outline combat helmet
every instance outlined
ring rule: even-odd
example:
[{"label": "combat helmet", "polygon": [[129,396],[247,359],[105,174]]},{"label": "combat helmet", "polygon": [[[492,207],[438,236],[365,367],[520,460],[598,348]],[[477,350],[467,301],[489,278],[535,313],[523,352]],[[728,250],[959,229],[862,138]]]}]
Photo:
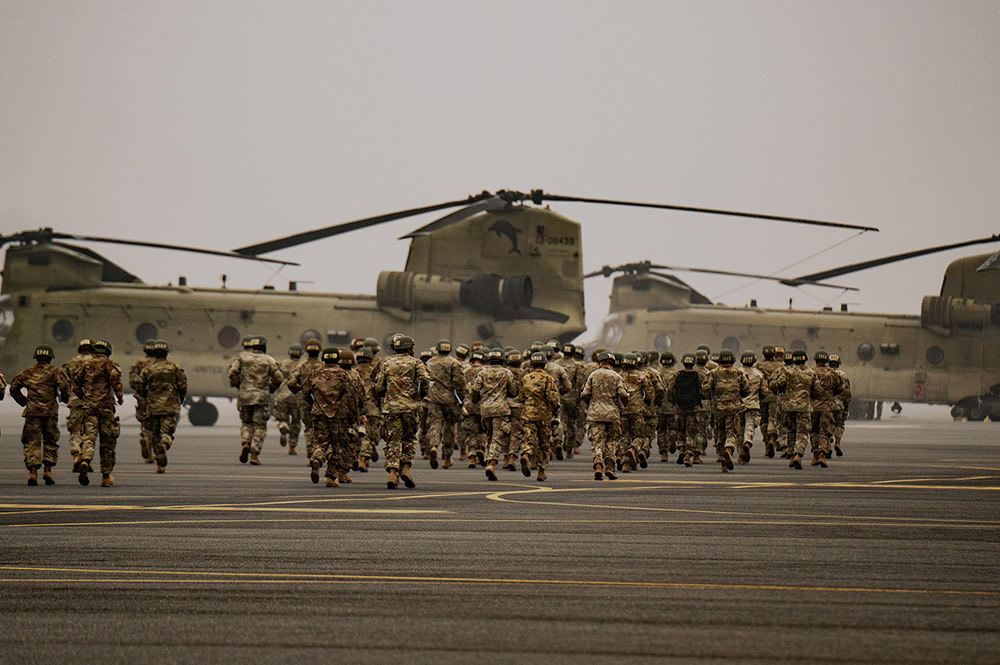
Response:
[{"label": "combat helmet", "polygon": [[154,355],[162,355],[162,357],[166,357],[169,352],[169,346],[166,341],[161,339],[156,339],[158,340],[153,340],[151,349]]},{"label": "combat helmet", "polygon": [[674,354],[670,352],[663,352],[660,356],[660,364],[667,367],[671,367],[675,365],[676,360]]},{"label": "combat helmet", "polygon": [[337,347],[328,347],[322,350],[321,359],[326,365],[331,366],[339,363],[340,350]]},{"label": "combat helmet", "polygon": [[366,363],[371,362],[374,356],[371,349],[365,346],[357,350],[356,355],[355,353],[357,362],[362,363]]},{"label": "combat helmet", "polygon": [[829,360],[829,354],[824,350],[818,350],[814,355],[814,360],[818,363],[827,363]]},{"label": "combat helmet", "polygon": [[797,349],[792,352],[791,357],[792,362],[796,364],[803,364],[807,361],[808,357],[807,352],[803,349]]},{"label": "combat helmet", "polygon": [[314,358],[317,357],[322,349],[322,346],[319,340],[314,338],[312,338],[305,342],[304,348],[306,352],[309,356]]},{"label": "combat helmet", "polygon": [[288,353],[291,358],[301,358],[303,351],[303,345],[296,343],[289,346]]},{"label": "combat helmet", "polygon": [[435,346],[436,351],[440,355],[446,355],[451,353],[452,349],[452,345],[449,339],[440,339]]},{"label": "combat helmet", "polygon": [[639,356],[635,353],[628,353],[623,356],[621,364],[625,367],[636,367],[639,363]]},{"label": "combat helmet", "polygon": [[54,352],[51,346],[45,345],[40,345],[35,348],[33,356],[34,359],[39,360],[45,359],[51,361],[54,357]]},{"label": "combat helmet", "polygon": [[352,339],[352,340],[350,345],[351,349],[355,351],[365,345],[365,337],[356,337]]},{"label": "combat helmet", "polygon": [[615,364],[615,357],[610,351],[604,350],[597,354],[596,362],[601,363],[609,363],[613,365]]},{"label": "combat helmet", "polygon": [[[746,367],[753,366],[756,362],[756,355],[754,351],[748,350],[749,351],[744,351],[741,357],[741,363]],[[773,349],[772,351],[772,358],[773,356]]]},{"label": "combat helmet", "polygon": [[85,351],[92,351],[93,342],[90,338],[85,338],[80,340],[77,351],[81,353]]},{"label": "combat helmet", "polygon": [[392,337],[391,342],[392,350],[397,353],[404,353],[409,350],[413,349],[415,342],[411,337],[401,334],[397,334]]},{"label": "combat helmet", "polygon": [[153,339],[149,339],[144,343],[143,348],[144,353],[148,356],[152,356],[153,350],[154,345],[157,340]]},{"label": "combat helmet", "polygon": [[112,345],[106,340],[101,339],[99,340],[95,340],[92,345],[94,353],[98,355],[110,356],[112,352]]},{"label": "combat helmet", "polygon": [[682,357],[681,361],[685,368],[693,368],[696,362],[696,358],[694,354],[689,353],[685,353]]},{"label": "combat helmet", "polygon": [[765,345],[762,350],[762,354],[765,360],[772,360],[775,355],[775,347],[772,345]]},{"label": "combat helmet", "polygon": [[839,367],[841,363],[841,359],[839,354],[830,354],[829,359],[829,364],[833,367]]},{"label": "combat helmet", "polygon": [[339,352],[338,365],[346,367],[353,367],[356,363],[355,358],[355,354],[352,350],[344,349]]},{"label": "combat helmet", "polygon": [[498,348],[492,348],[488,353],[486,357],[489,364],[493,364],[498,365],[504,363],[504,353],[502,349]]},{"label": "combat helmet", "polygon": [[532,367],[544,367],[547,361],[544,355],[540,352],[535,351],[531,353],[529,362]]},{"label": "combat helmet", "polygon": [[718,359],[719,364],[726,365],[731,365],[735,363],[735,355],[731,349],[722,349],[719,354]]}]

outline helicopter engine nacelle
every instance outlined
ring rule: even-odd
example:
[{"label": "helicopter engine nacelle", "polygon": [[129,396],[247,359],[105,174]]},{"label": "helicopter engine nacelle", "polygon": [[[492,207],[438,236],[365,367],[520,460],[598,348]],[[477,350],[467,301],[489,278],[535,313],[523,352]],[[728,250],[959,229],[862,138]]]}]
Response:
[{"label": "helicopter engine nacelle", "polygon": [[925,296],[922,301],[921,314],[921,324],[925,327],[980,329],[989,324],[1000,325],[1000,306],[980,303],[971,299],[946,296]]},{"label": "helicopter engine nacelle", "polygon": [[376,297],[377,304],[381,308],[415,311],[430,309],[466,307],[485,314],[500,315],[513,310],[530,307],[533,299],[533,284],[530,276],[520,275],[505,277],[495,274],[482,274],[467,280],[463,280],[440,276],[397,271],[384,271],[379,274]]}]

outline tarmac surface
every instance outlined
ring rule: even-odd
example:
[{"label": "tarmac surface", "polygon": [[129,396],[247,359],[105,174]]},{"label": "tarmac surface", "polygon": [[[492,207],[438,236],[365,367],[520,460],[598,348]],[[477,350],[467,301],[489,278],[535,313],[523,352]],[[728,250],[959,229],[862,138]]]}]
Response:
[{"label": "tarmac surface", "polygon": [[335,489],[310,483],[304,455],[288,456],[272,426],[259,467],[240,464],[235,409],[221,401],[222,417],[214,428],[181,427],[164,476],[140,460],[134,419],[126,408],[114,488],[81,487],[71,472],[65,431],[55,486],[27,487],[19,440],[20,418],[8,399],[0,411],[0,662],[257,663],[341,659],[349,662],[480,663],[738,662],[831,663],[1000,663],[1000,423],[953,423],[941,412],[849,425],[842,456],[827,469],[789,470],[786,461],[762,459],[757,445],[751,464],[725,475],[712,463],[692,468],[658,462],[613,482],[593,482],[588,454],[553,464],[544,484],[511,471],[488,483],[481,469],[432,470],[420,459],[414,471],[417,489],[386,490],[384,470],[351,474],[355,482]]}]

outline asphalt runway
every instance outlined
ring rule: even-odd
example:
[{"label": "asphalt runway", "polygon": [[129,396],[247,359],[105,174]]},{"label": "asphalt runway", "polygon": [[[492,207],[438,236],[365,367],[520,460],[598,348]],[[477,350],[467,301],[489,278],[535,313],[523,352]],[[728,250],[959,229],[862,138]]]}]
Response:
[{"label": "asphalt runway", "polygon": [[758,445],[751,464],[724,475],[712,464],[691,468],[658,462],[613,482],[593,482],[588,455],[552,464],[545,484],[504,471],[499,482],[487,482],[481,469],[432,469],[418,460],[415,489],[387,491],[380,467],[336,489],[310,483],[303,454],[293,458],[278,446],[275,428],[265,445],[260,468],[240,464],[235,409],[222,401],[223,417],[213,429],[181,425],[165,476],[140,461],[135,420],[125,416],[114,488],[80,487],[69,470],[66,434],[55,486],[27,487],[19,439],[20,419],[9,399],[0,410],[0,662],[264,663],[298,661],[454,663],[761,662],[810,663],[1000,663],[1000,423],[953,423],[940,411],[849,425],[843,456],[826,469],[789,470],[786,461],[761,459]]}]

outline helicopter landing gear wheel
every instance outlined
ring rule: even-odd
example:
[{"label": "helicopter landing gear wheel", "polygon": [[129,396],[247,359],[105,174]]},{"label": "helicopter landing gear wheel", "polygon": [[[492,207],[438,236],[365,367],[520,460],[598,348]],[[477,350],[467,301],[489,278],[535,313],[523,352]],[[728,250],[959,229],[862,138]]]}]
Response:
[{"label": "helicopter landing gear wheel", "polygon": [[896,402],[892,405],[891,409],[892,413],[898,415],[900,414],[902,410],[902,405],[898,402]]},{"label": "helicopter landing gear wheel", "polygon": [[218,411],[216,407],[206,399],[202,398],[201,400],[192,403],[189,410],[188,417],[192,425],[197,426],[211,426],[215,424],[218,419]]},{"label": "helicopter landing gear wheel", "polygon": [[985,413],[982,405],[978,403],[974,403],[966,409],[966,415],[968,420],[977,422],[982,421],[985,417]]},{"label": "helicopter landing gear wheel", "polygon": [[954,420],[961,420],[965,415],[965,410],[960,406],[956,405],[951,408],[950,414]]}]

